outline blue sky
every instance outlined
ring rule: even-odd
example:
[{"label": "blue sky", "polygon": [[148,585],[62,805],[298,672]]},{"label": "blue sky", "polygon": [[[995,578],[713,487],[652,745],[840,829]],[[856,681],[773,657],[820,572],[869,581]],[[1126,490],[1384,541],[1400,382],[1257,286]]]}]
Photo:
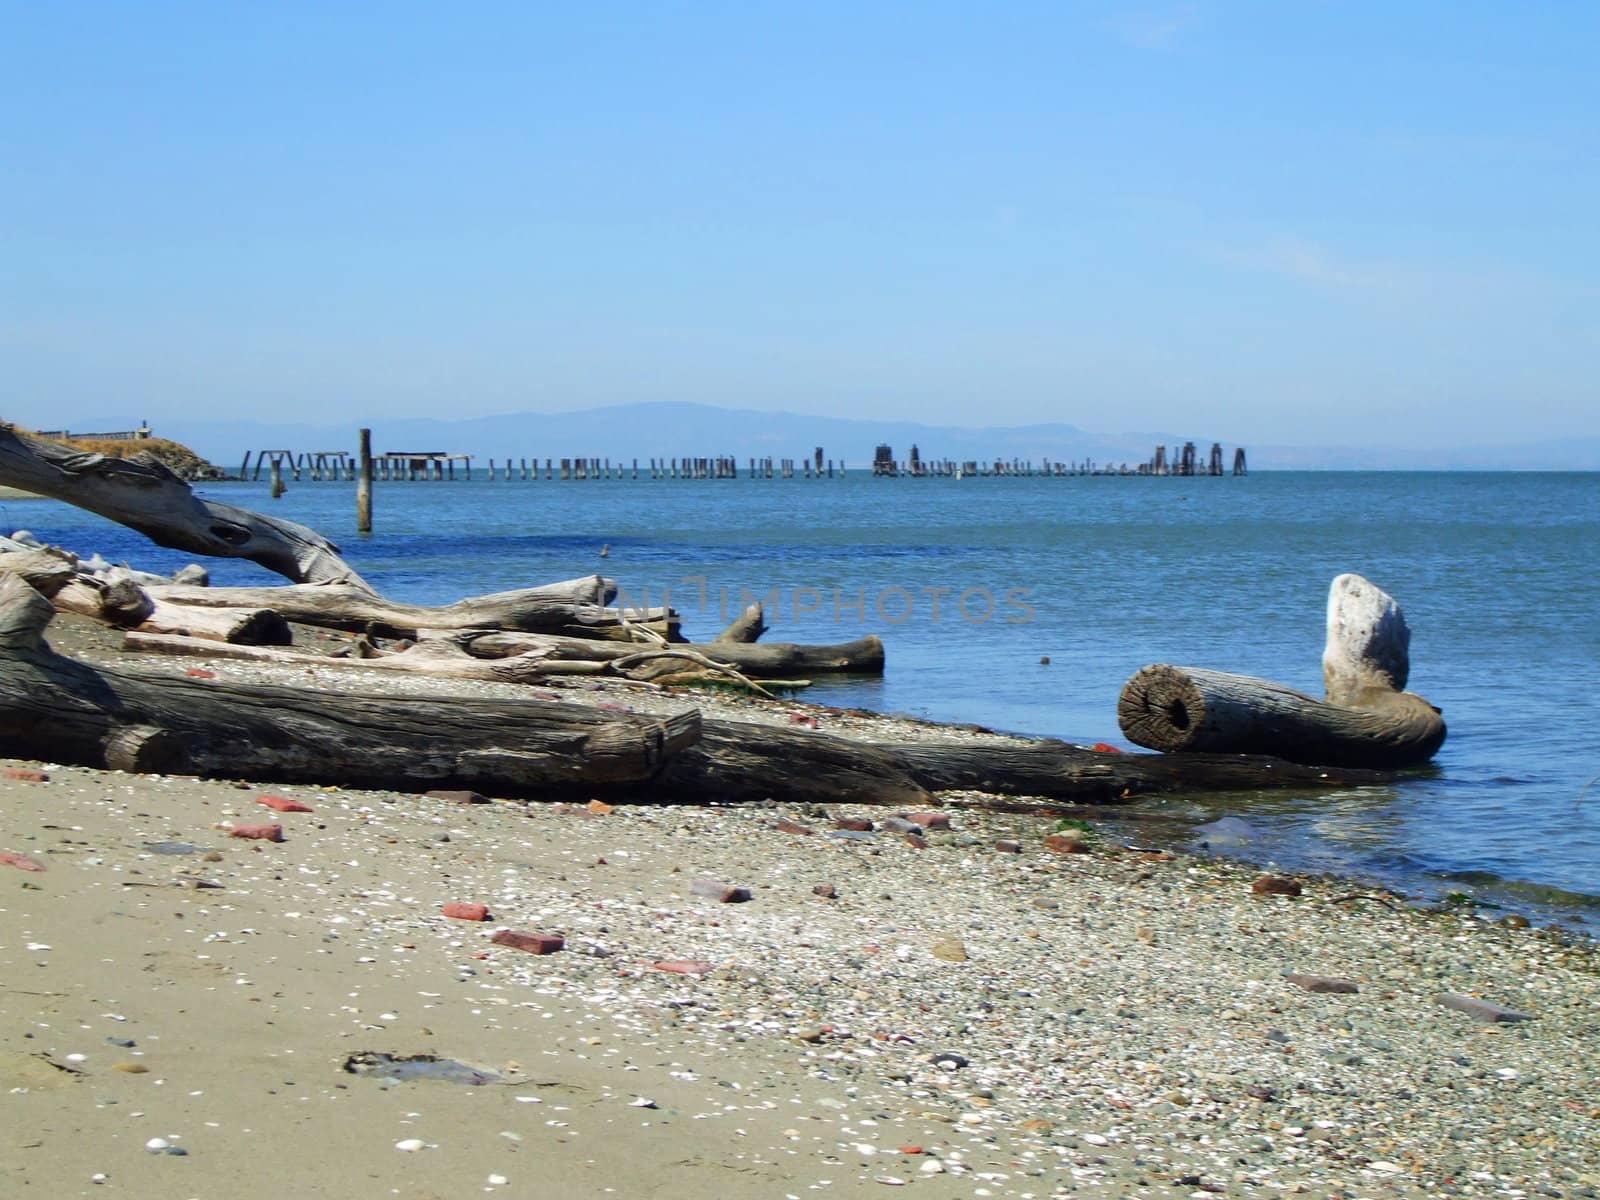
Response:
[{"label": "blue sky", "polygon": [[122,414],[133,420],[228,415],[365,424],[389,415],[463,416],[661,400],[978,425],[1060,420],[1103,432],[1155,431],[1246,443],[1447,445],[1600,435],[1600,90],[1593,67],[1600,9],[1582,4],[616,4],[37,4],[0,0],[0,416],[38,426]]}]

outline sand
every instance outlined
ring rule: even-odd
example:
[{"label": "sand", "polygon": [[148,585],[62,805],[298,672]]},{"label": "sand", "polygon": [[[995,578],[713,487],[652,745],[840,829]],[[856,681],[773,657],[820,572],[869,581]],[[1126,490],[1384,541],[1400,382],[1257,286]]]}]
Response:
[{"label": "sand", "polygon": [[[1594,1039],[1600,1014],[1593,954],[1539,933],[1337,899],[1334,881],[1307,881],[1301,898],[1255,896],[1249,871],[1101,843],[1094,855],[1048,853],[1037,822],[961,812],[921,850],[891,832],[841,839],[823,812],[788,814],[817,832],[781,833],[774,810],[459,804],[415,795],[196,781],[37,764],[49,780],[0,780],[0,849],[30,855],[45,871],[0,867],[0,1173],[6,1196],[254,1197],[298,1192],[337,1196],[814,1196],[910,1187],[923,1196],[1378,1194],[1591,1194],[1597,1178]],[[503,1074],[506,1083],[384,1082],[342,1069],[359,1052],[439,1056]],[[1475,990],[1535,1017],[1515,1025],[1483,1024],[1437,1004],[1440,990]],[[565,950],[538,957],[489,942],[497,927],[564,935]],[[1283,981],[1283,970],[1318,970],[1359,981],[1360,994],[1310,994]],[[728,905],[693,893],[701,878],[750,887],[751,901]],[[231,839],[227,825],[277,820],[283,843]],[[495,919],[474,924],[441,915],[450,901],[484,902]],[[255,802],[264,793],[297,799],[315,811],[279,814]],[[654,964],[689,959],[713,964],[705,976],[673,975]],[[1021,854],[993,848],[1006,836],[1024,841]]]}]

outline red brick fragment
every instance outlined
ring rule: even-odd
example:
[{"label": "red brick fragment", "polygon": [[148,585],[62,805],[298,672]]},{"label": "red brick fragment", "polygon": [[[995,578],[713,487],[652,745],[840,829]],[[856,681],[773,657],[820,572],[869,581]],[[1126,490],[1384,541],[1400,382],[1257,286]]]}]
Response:
[{"label": "red brick fragment", "polygon": [[43,872],[47,869],[43,864],[24,854],[18,852],[0,851],[0,865],[12,867],[27,872]]},{"label": "red brick fragment", "polygon": [[1276,895],[1296,897],[1302,894],[1302,887],[1297,881],[1277,876],[1266,875],[1258,878],[1251,885],[1252,892],[1258,895]]},{"label": "red brick fragment", "polygon": [[[592,819],[599,815],[585,807],[563,802],[553,805],[550,811],[556,815],[587,819]],[[528,815],[532,815],[536,810],[530,809]]]},{"label": "red brick fragment", "polygon": [[256,803],[270,808],[280,812],[291,813],[308,813],[314,811],[311,807],[293,799],[263,793],[256,798]]},{"label": "red brick fragment", "polygon": [[809,835],[815,833],[810,827],[783,817],[776,822],[774,828],[780,832],[797,835]]},{"label": "red brick fragment", "polygon": [[653,963],[654,969],[666,972],[687,975],[701,975],[714,970],[714,964],[704,960],[664,960]]},{"label": "red brick fragment", "polygon": [[819,728],[818,718],[813,715],[802,713],[791,713],[789,719],[791,723],[796,725],[805,726],[814,729]]},{"label": "red brick fragment", "polygon": [[740,903],[749,901],[752,897],[750,889],[724,883],[708,878],[699,878],[691,885],[690,894],[714,900],[721,903]]},{"label": "red brick fragment", "polygon": [[204,668],[194,667],[186,669],[185,674],[187,677],[199,679],[214,679],[217,677],[215,672]]},{"label": "red brick fragment", "polygon": [[447,917],[461,920],[479,922],[489,920],[489,911],[485,905],[472,902],[448,902],[443,905],[442,910],[443,915]]},{"label": "red brick fragment", "polygon": [[951,825],[949,814],[940,812],[916,812],[905,814],[905,819],[913,822],[926,830],[949,829]]},{"label": "red brick fragment", "polygon": [[585,807],[588,812],[598,816],[611,815],[614,810],[613,806],[598,799],[591,799]]},{"label": "red brick fragment", "polygon": [[1023,848],[1020,842],[1012,840],[999,840],[994,845],[994,850],[998,852],[1015,854],[1021,853]]},{"label": "red brick fragment", "polygon": [[532,932],[502,929],[495,932],[490,939],[494,944],[500,945],[538,955],[545,955],[564,950],[564,938],[558,935],[543,934]]},{"label": "red brick fragment", "polygon": [[870,819],[858,817],[843,817],[835,820],[834,827],[838,830],[856,832],[870,832],[874,830],[874,824]]},{"label": "red brick fragment", "polygon": [[1360,989],[1355,982],[1343,978],[1295,973],[1285,973],[1284,977],[1286,981],[1309,992],[1335,994],[1358,994]]},{"label": "red brick fragment", "polygon": [[897,1146],[897,1152],[903,1155],[920,1155],[924,1153],[924,1149],[921,1145],[909,1144]]},{"label": "red brick fragment", "polygon": [[30,782],[46,782],[51,777],[46,773],[33,768],[11,767],[6,767],[0,773],[6,779]]},{"label": "red brick fragment", "polygon": [[1103,742],[1097,742],[1092,745],[1091,749],[1097,752],[1106,753],[1122,753],[1120,747]]},{"label": "red brick fragment", "polygon": [[283,827],[275,823],[252,824],[236,825],[229,830],[229,837],[282,843],[285,839]]},{"label": "red brick fragment", "polygon": [[928,841],[923,837],[914,833],[906,833],[904,836],[905,843],[912,848],[921,850],[929,847]]},{"label": "red brick fragment", "polygon": [[1044,847],[1052,852],[1066,854],[1084,854],[1092,852],[1090,846],[1077,835],[1066,833],[1048,834],[1044,839]]}]

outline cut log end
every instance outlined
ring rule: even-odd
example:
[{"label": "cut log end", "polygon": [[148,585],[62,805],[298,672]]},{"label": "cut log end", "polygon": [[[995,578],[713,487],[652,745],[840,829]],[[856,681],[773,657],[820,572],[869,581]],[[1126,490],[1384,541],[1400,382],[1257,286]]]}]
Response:
[{"label": "cut log end", "polygon": [[129,726],[114,729],[106,735],[103,745],[106,768],[134,773],[183,773],[189,767],[188,756],[181,738],[169,730],[150,726]]}]

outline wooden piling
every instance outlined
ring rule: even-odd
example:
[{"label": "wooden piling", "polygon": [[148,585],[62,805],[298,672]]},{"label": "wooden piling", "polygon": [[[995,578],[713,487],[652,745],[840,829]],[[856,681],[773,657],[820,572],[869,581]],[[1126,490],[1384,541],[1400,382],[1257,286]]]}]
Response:
[{"label": "wooden piling", "polygon": [[368,534],[372,533],[372,470],[371,433],[370,428],[361,428],[358,433],[359,449],[358,474],[356,495],[357,523],[357,532]]}]

